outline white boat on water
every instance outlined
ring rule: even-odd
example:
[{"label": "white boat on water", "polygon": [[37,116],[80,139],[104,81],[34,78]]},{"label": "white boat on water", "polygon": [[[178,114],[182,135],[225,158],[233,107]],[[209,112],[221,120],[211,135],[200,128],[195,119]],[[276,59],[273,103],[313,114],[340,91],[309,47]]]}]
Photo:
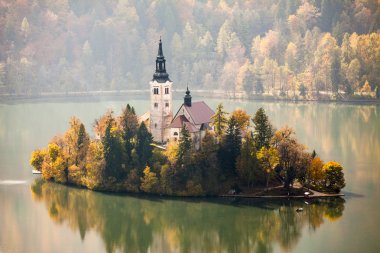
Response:
[{"label": "white boat on water", "polygon": [[32,173],[35,174],[42,174],[42,172],[37,170],[32,170]]}]

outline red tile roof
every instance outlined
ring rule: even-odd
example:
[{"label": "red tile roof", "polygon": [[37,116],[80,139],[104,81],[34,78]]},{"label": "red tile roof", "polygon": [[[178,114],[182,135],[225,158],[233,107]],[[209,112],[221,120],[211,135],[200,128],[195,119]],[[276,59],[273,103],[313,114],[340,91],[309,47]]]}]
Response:
[{"label": "red tile roof", "polygon": [[208,123],[212,122],[211,118],[214,114],[214,111],[203,101],[199,101],[197,102],[193,102],[191,106],[189,106],[183,105],[196,125],[198,125],[204,123]]},{"label": "red tile roof", "polygon": [[181,115],[177,117],[171,122],[171,124],[167,127],[172,128],[182,128],[184,122],[188,122],[188,121],[184,115]]},{"label": "red tile roof", "polygon": [[184,122],[186,129],[191,133],[198,132],[199,130],[194,126],[196,125],[194,125],[190,122]]}]

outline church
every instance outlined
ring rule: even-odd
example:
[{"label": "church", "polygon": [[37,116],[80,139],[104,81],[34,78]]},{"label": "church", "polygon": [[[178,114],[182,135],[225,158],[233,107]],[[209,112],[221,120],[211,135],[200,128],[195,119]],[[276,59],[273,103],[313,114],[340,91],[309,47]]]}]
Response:
[{"label": "church", "polygon": [[211,130],[210,124],[214,111],[203,101],[192,102],[192,97],[187,86],[187,88],[183,103],[173,116],[173,82],[170,80],[169,75],[166,71],[166,61],[163,52],[161,39],[160,38],[156,63],[156,69],[153,78],[150,82],[150,107],[149,111],[140,117],[140,121],[144,121],[150,130],[154,141],[160,143],[167,143],[171,141],[178,141],[180,138],[180,132],[183,125],[188,130],[196,148],[199,149],[201,141],[207,130]]}]

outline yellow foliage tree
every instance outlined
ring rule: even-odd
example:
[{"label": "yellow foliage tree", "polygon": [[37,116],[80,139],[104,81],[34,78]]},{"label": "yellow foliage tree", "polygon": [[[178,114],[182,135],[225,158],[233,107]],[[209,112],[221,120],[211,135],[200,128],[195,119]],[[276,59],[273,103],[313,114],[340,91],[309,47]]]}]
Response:
[{"label": "yellow foliage tree", "polygon": [[369,84],[368,80],[366,80],[365,83],[362,88],[361,91],[362,92],[370,93],[372,90],[371,91],[371,86]]},{"label": "yellow foliage tree", "polygon": [[236,121],[238,126],[241,131],[246,131],[250,125],[250,116],[244,110],[240,109],[237,109],[232,112],[231,117],[233,117]]},{"label": "yellow foliage tree", "polygon": [[275,166],[277,166],[279,162],[279,155],[277,149],[272,147],[266,148],[268,147],[262,147],[258,153],[257,152],[257,157],[261,164],[262,168],[263,168],[266,175],[266,188],[268,188],[269,180],[269,179],[272,174],[274,170]]},{"label": "yellow foliage tree", "polygon": [[41,171],[42,169],[42,165],[45,157],[47,153],[46,150],[42,149],[41,150],[37,150],[33,151],[31,156],[30,163],[36,170]]},{"label": "yellow foliage tree", "polygon": [[158,179],[155,172],[151,172],[149,166],[146,166],[144,170],[144,175],[141,179],[141,183],[140,188],[145,192],[153,193],[157,192],[158,183]]},{"label": "yellow foliage tree", "polygon": [[167,146],[166,151],[165,149],[164,154],[168,159],[171,165],[173,165],[177,162],[178,144],[177,142],[173,141],[171,141]]}]

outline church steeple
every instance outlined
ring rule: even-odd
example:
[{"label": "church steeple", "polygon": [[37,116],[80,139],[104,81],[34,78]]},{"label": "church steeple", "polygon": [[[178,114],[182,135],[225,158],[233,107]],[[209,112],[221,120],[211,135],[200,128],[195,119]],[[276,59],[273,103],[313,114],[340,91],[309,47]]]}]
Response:
[{"label": "church steeple", "polygon": [[169,76],[169,75],[166,71],[166,61],[164,55],[163,56],[162,43],[161,39],[160,37],[158,52],[156,59],[156,70],[154,74],[153,75],[153,80],[151,81],[156,81],[160,83],[165,83],[166,81],[170,81]]},{"label": "church steeple", "polygon": [[184,98],[184,105],[187,106],[191,107],[192,101],[191,103],[192,96],[191,98],[190,92],[188,88],[188,85],[187,87],[186,94]]}]

